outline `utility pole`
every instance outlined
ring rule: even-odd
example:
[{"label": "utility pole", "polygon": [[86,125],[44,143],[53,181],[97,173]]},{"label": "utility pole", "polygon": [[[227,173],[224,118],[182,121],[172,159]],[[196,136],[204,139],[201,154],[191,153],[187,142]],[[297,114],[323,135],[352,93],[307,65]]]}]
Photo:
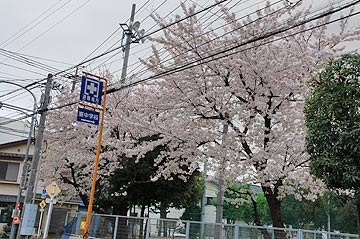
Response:
[{"label": "utility pole", "polygon": [[124,58],[120,82],[122,86],[125,82],[129,57],[130,47],[131,43],[139,43],[141,40],[142,44],[145,40],[143,37],[145,33],[144,29],[139,30],[140,26],[140,22],[136,21],[135,23],[134,21],[136,4],[133,4],[130,18],[130,22],[128,26],[126,23],[120,24],[124,32],[123,39],[126,37],[125,44],[121,43],[123,45],[124,57]]},{"label": "utility pole", "polygon": [[331,239],[331,215],[330,200],[330,192],[328,192],[327,201],[327,212],[328,216],[327,214],[328,218],[328,238],[326,239]]},{"label": "utility pole", "polygon": [[[34,102],[33,110],[32,115],[27,142],[25,155],[24,157],[22,171],[22,175],[21,175],[19,188],[16,200],[15,209],[13,215],[15,219],[15,217],[19,218],[21,213],[20,212],[20,206],[22,193],[25,186],[26,177],[28,169],[28,164],[29,152],[32,140],[32,131],[34,127],[35,117],[36,119],[36,114],[35,112],[37,107],[37,103],[35,95],[28,89],[16,83],[10,82],[6,82],[2,81],[2,83],[5,83],[15,85],[20,87],[24,89],[30,93],[33,98]],[[10,237],[8,238],[13,239],[14,239],[16,235],[16,231],[18,230],[18,224],[14,224],[14,220],[11,225]]]},{"label": "utility pole", "polygon": [[205,210],[207,198],[206,197],[206,191],[207,171],[207,162],[205,159],[204,166],[204,178],[203,193],[201,203],[201,223],[200,238],[204,238],[205,220]]},{"label": "utility pole", "polygon": [[128,31],[124,31],[124,33],[126,37],[126,39],[124,51],[125,52],[123,64],[121,77],[121,81],[120,81],[122,85],[126,82],[125,81],[127,70],[128,61],[129,57],[130,47],[132,40],[132,34],[133,36],[132,29],[133,29],[135,12],[136,4],[133,4],[131,13],[130,22],[128,28],[129,28]]},{"label": "utility pole", "polygon": [[[222,239],[222,221],[223,217],[224,197],[225,186],[224,179],[224,165],[226,158],[226,151],[224,147],[224,155],[222,156],[220,168],[219,179],[218,191],[216,209],[216,226],[215,235],[215,239]],[[226,139],[226,136],[228,132],[228,125],[227,121],[228,119],[228,115],[229,114],[225,113],[225,121],[223,125],[223,135],[222,144],[224,144]]]},{"label": "utility pole", "polygon": [[[36,193],[36,189],[34,189],[39,161],[40,159],[41,147],[42,149],[43,135],[44,131],[48,105],[50,100],[50,94],[52,86],[52,74],[48,74],[47,82],[46,83],[45,92],[42,98],[44,100],[41,102],[40,113],[40,118],[39,127],[36,138],[35,142],[34,151],[31,167],[30,175],[29,177],[27,191],[25,197],[24,203],[25,209],[23,212],[23,214],[26,209],[26,204],[31,204],[34,193]],[[22,220],[23,222],[23,217]]]}]

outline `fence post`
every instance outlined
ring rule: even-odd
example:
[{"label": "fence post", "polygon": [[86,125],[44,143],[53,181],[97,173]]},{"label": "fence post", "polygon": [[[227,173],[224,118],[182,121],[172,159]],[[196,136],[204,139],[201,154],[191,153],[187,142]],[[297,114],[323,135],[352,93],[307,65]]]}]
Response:
[{"label": "fence post", "polygon": [[272,239],[275,239],[275,228],[272,227]]},{"label": "fence post", "polygon": [[238,239],[239,237],[239,225],[236,224],[234,228],[234,239]]},{"label": "fence post", "polygon": [[190,235],[190,221],[187,221],[186,224],[186,239],[189,239],[190,237],[189,233]]},{"label": "fence post", "polygon": [[302,230],[300,229],[298,229],[297,234],[297,239],[303,239]]},{"label": "fence post", "polygon": [[78,235],[79,233],[81,222],[81,213],[79,210],[77,213],[77,219],[76,223],[75,234]]},{"label": "fence post", "polygon": [[117,235],[118,225],[119,216],[116,216],[115,220],[115,224],[113,236],[113,239],[116,239]]},{"label": "fence post", "polygon": [[146,234],[145,239],[149,239],[150,234],[151,220],[150,218],[147,218],[146,229]]}]

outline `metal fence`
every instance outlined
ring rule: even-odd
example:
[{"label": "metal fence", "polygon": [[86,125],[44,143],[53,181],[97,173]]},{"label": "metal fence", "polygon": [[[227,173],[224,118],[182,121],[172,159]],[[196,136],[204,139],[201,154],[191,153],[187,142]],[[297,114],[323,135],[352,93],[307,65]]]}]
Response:
[{"label": "metal fence", "polygon": [[[305,230],[286,228],[263,227],[233,224],[226,224],[204,223],[193,221],[187,221],[164,219],[132,217],[98,214],[93,214],[91,220],[89,231],[89,238],[118,239],[217,239],[215,238],[224,239],[358,239],[358,235],[320,231]],[[86,214],[78,214],[65,228],[62,239],[66,239],[81,238],[85,221]]]}]

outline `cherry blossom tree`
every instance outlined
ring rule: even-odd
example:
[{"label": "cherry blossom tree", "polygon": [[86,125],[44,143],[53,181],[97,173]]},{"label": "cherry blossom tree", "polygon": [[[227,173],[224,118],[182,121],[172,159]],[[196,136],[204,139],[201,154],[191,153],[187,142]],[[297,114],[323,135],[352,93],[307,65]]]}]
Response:
[{"label": "cherry blossom tree", "polygon": [[[314,73],[331,58],[341,55],[346,49],[338,44],[358,39],[360,28],[348,29],[346,19],[338,22],[339,32],[331,34],[328,30],[331,15],[303,24],[298,23],[316,15],[310,8],[301,9],[299,3],[292,4],[287,1],[281,6],[276,7],[269,4],[256,12],[255,16],[248,16],[240,19],[223,5],[219,5],[221,15],[212,28],[195,14],[195,7],[181,4],[186,20],[177,22],[182,17],[177,15],[173,21],[167,21],[159,15],[152,16],[161,27],[173,23],[171,27],[164,28],[161,36],[151,38],[154,44],[152,56],[142,61],[149,71],[159,78],[109,95],[103,140],[102,165],[99,175],[109,175],[122,164],[116,159],[120,154],[139,162],[148,152],[161,145],[167,145],[167,150],[161,152],[155,161],[158,165],[158,173],[150,180],[156,180],[160,177],[173,181],[174,175],[184,180],[205,160],[209,169],[214,173],[214,177],[238,183],[255,183],[261,185],[267,201],[274,226],[283,227],[281,215],[281,199],[288,194],[293,195],[298,199],[314,199],[323,192],[324,184],[309,173],[309,158],[304,149],[305,133],[303,110],[305,98],[308,92],[307,82],[311,80]],[[91,172],[97,129],[74,122],[75,108],[53,111],[50,116],[47,138],[50,148],[45,166],[51,177],[68,178],[75,173],[79,176],[76,182],[70,178],[65,190],[72,193],[77,190],[73,184],[82,185],[79,195],[87,191],[89,184],[88,177]],[[158,134],[159,140],[139,142],[135,139]],[[74,97],[66,93],[57,100],[60,105]],[[109,181],[103,180],[104,186]]]},{"label": "cherry blossom tree", "polygon": [[[300,11],[297,4],[288,4],[275,8],[268,3],[266,7],[258,11],[255,17],[249,17],[238,20],[236,16],[223,6],[221,7],[222,17],[218,19],[217,26],[223,24],[223,28],[209,30],[195,14],[195,6],[182,6],[186,20],[176,23],[181,17],[177,15],[173,21],[167,21],[159,15],[154,15],[154,19],[162,26],[173,25],[164,29],[162,36],[150,38],[153,42],[153,55],[143,61],[149,71],[158,76],[158,80],[149,82],[132,89],[126,100],[117,106],[122,109],[112,113],[122,122],[120,131],[138,135],[158,133],[161,137],[158,142],[130,147],[127,141],[118,142],[118,147],[136,154],[141,158],[144,152],[157,145],[166,143],[173,149],[162,156],[173,158],[161,170],[161,175],[166,178],[173,172],[183,173],[180,166],[186,164],[190,166],[195,162],[206,161],[216,177],[248,183],[260,184],[270,208],[273,225],[277,227],[283,227],[281,215],[281,199],[287,194],[294,195],[299,201],[303,198],[313,200],[323,192],[324,184],[309,173],[309,158],[304,149],[305,131],[303,111],[304,101],[308,91],[307,82],[311,80],[314,73],[332,57],[338,56],[346,50],[338,44],[357,39],[360,32],[358,28],[350,30],[346,27],[346,20],[339,21],[340,31],[335,34],[329,33],[327,24],[332,19],[331,15],[303,24],[298,23],[315,15],[310,7]],[[277,34],[270,34],[285,27],[290,28]]]}]

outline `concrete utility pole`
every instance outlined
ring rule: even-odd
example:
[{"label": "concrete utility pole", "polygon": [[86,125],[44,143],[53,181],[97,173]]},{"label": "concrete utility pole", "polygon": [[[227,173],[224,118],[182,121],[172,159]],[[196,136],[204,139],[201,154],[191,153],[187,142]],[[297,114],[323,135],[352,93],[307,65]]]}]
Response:
[{"label": "concrete utility pole", "polygon": [[[29,133],[27,141],[26,150],[23,162],[22,173],[20,180],[19,190],[17,195],[15,208],[20,208],[19,206],[21,201],[21,197],[23,190],[25,186],[25,181],[27,173],[28,168],[28,164],[29,150],[31,145],[32,137],[32,131],[34,127],[35,117],[36,119],[36,114],[35,112],[37,107],[37,103],[35,95],[28,89],[16,83],[11,82],[7,82],[1,81],[1,83],[5,83],[15,85],[20,87],[24,89],[29,92],[32,96],[34,101],[34,103],[31,121],[30,126]],[[10,239],[14,239],[18,226],[18,225],[13,222],[12,222],[10,234]],[[20,211],[16,210],[15,209],[14,213],[16,216],[20,216]]]},{"label": "concrete utility pole", "polygon": [[[223,217],[224,191],[225,184],[224,183],[224,163],[226,159],[226,151],[224,148],[224,154],[221,162],[220,169],[218,190],[216,209],[216,224],[217,222],[215,233],[215,239],[222,239],[222,221]],[[225,113],[225,121],[223,125],[223,137],[222,144],[224,144],[225,139],[228,132],[228,122],[227,124],[228,115],[229,114]]]},{"label": "concrete utility pole", "polygon": [[123,38],[123,40],[126,36],[125,45],[123,45],[123,50],[125,54],[124,57],[120,83],[123,85],[125,82],[129,57],[130,47],[131,43],[137,43],[142,42],[142,44],[145,40],[144,38],[145,30],[143,29],[140,30],[140,22],[138,21],[134,22],[136,4],[133,4],[131,13],[130,22],[128,26],[126,23],[120,24],[124,32]]},{"label": "concrete utility pole", "polygon": [[[34,189],[35,182],[36,180],[37,170],[40,158],[41,148],[43,140],[43,135],[44,131],[48,105],[50,100],[50,94],[52,86],[52,74],[49,74],[48,76],[44,95],[42,103],[41,101],[40,113],[40,117],[39,128],[37,134],[34,148],[34,152],[32,161],[30,174],[28,182],[27,192],[26,193],[24,202],[25,210],[23,210],[23,213],[26,209],[26,204],[31,204],[34,193],[36,193],[36,189]],[[21,220],[23,221],[23,217]]]},{"label": "concrete utility pole", "polygon": [[204,238],[205,220],[205,210],[207,198],[206,197],[206,191],[207,171],[207,163],[205,160],[204,165],[204,178],[203,193],[201,203],[201,223],[200,238]]},{"label": "concrete utility pole", "polygon": [[130,46],[132,42],[132,37],[133,33],[132,33],[134,22],[135,12],[136,4],[133,4],[131,13],[130,22],[128,28],[130,28],[126,31],[124,33],[126,37],[126,39],[124,51],[125,52],[122,70],[121,79],[121,84],[124,84],[125,82],[126,75],[127,71],[128,60],[129,58]]},{"label": "concrete utility pole", "polygon": [[27,192],[25,198],[25,204],[31,203],[33,195],[35,190],[34,188],[37,172],[37,170],[40,158],[41,148],[43,140],[43,135],[45,126],[45,122],[47,113],[47,109],[50,99],[50,95],[52,84],[52,74],[49,74],[48,76],[43,99],[43,102],[41,102],[40,113],[40,117],[39,128],[37,134],[34,148],[34,152],[31,166],[31,170],[29,178]]}]

